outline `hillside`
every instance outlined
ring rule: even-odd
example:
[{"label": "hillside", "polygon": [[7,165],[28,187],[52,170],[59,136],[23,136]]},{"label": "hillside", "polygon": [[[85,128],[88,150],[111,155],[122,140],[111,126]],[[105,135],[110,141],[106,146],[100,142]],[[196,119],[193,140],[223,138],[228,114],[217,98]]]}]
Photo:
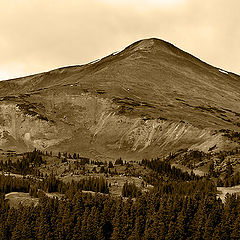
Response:
[{"label": "hillside", "polygon": [[34,148],[57,151],[80,152],[86,156],[98,159],[110,159],[122,156],[129,159],[140,157],[152,157],[168,154],[184,148],[201,150],[207,152],[213,147],[217,150],[227,150],[239,146],[239,142],[229,140],[220,130],[225,128],[237,133],[240,129],[240,76],[209,65],[191,55],[164,41],[157,39],[145,39],[132,44],[120,52],[116,52],[104,58],[85,65],[66,67],[26,77],[0,82],[0,148],[21,151],[30,150]]}]

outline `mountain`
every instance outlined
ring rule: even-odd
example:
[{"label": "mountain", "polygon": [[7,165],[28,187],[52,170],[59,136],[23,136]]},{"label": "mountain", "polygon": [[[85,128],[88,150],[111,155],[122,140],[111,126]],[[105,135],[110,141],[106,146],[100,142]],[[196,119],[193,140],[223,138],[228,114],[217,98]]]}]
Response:
[{"label": "mountain", "polygon": [[0,82],[0,148],[23,151],[35,148],[43,150],[78,152],[83,155],[98,159],[116,158],[120,156],[130,159],[163,155],[183,149],[197,149],[206,152],[213,148],[217,150],[235,148],[239,143],[224,136],[224,132],[237,132],[240,128],[240,76],[209,65],[169,43],[158,39],[152,38],[136,42],[121,51],[84,65],[66,67],[35,75]]}]

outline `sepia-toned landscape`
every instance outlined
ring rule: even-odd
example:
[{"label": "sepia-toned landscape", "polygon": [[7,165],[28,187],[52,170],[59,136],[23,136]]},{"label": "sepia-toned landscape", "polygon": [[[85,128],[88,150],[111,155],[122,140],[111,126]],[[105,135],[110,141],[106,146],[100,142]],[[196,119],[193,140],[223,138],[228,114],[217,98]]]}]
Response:
[{"label": "sepia-toned landscape", "polygon": [[194,0],[120,0],[0,0],[0,240],[240,240],[240,27],[239,0],[212,0],[208,1]]},{"label": "sepia-toned landscape", "polygon": [[209,65],[169,43],[159,39],[151,38],[135,42],[123,50],[84,65],[66,67],[30,76],[0,82],[0,109],[1,113],[0,164],[1,216],[0,239],[6,239],[231,239],[239,239],[240,177],[239,169],[240,163],[240,76]]}]

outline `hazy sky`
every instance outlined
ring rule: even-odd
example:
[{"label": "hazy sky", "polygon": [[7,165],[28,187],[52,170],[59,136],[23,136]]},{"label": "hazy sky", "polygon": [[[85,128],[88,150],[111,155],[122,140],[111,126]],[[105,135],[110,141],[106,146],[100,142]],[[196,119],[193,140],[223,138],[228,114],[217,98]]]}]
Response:
[{"label": "hazy sky", "polygon": [[6,79],[50,70],[58,67],[79,64],[83,64],[110,54],[115,51],[120,50],[135,41],[145,38],[155,37],[163,39],[215,66],[240,74],[240,0],[0,0],[0,79]]}]

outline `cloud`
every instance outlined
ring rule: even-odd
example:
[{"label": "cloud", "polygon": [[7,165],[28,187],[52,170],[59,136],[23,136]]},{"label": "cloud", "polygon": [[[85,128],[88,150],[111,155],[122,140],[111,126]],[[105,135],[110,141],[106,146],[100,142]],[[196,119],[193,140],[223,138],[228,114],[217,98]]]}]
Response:
[{"label": "cloud", "polygon": [[[227,1],[223,0],[212,0],[205,4],[199,0],[174,0],[170,1],[156,0],[83,0],[79,1],[75,0],[1,0],[0,5],[0,51],[1,55],[0,62],[0,70],[9,76],[16,77],[16,73],[25,75],[48,70],[62,66],[82,64],[101,57],[123,48],[133,42],[143,38],[156,37],[166,40],[208,62],[224,69],[240,73],[240,51],[239,47],[240,37],[240,28],[236,27],[240,20],[238,12],[240,5],[238,0]],[[16,71],[13,70],[16,65]]]},{"label": "cloud", "polygon": [[130,0],[132,1],[126,0],[99,0],[99,2],[102,2],[111,5],[126,6],[130,6],[136,8],[144,9],[147,10],[148,8],[163,7],[170,7],[174,6],[175,7],[186,2],[188,0]]},{"label": "cloud", "polygon": [[4,80],[7,79],[12,78],[16,78],[25,74],[26,69],[24,69],[25,67],[25,65],[17,62],[12,62],[14,63],[2,64],[0,67],[0,79]]}]

